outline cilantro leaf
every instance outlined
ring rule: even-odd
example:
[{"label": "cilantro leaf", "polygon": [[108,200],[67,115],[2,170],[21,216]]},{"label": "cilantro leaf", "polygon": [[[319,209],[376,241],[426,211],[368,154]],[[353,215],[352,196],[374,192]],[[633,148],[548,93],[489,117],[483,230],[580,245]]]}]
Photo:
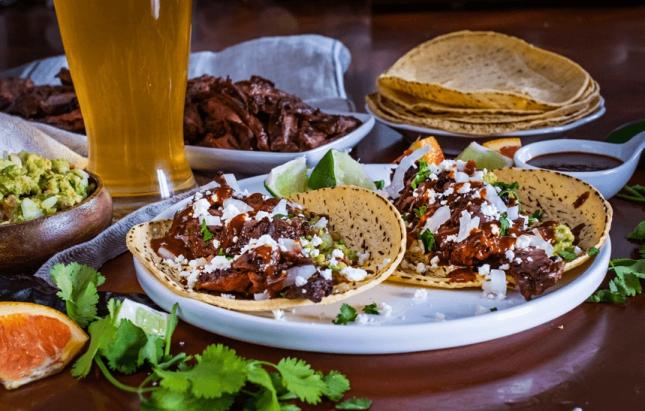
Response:
[{"label": "cilantro leaf", "polygon": [[363,312],[367,314],[378,315],[380,314],[378,307],[376,303],[370,303],[372,304],[365,305],[363,308]]},{"label": "cilantro leaf", "polygon": [[105,282],[105,277],[91,267],[77,263],[72,263],[68,265],[57,264],[53,267],[50,273],[52,280],[59,289],[57,296],[64,300],[66,304],[67,315],[75,321],[82,327],[86,327],[90,322],[96,318],[97,312],[96,306],[98,302],[98,296],[97,287],[101,285]]},{"label": "cilantro leaf", "polygon": [[290,404],[290,403],[288,404],[281,404],[280,411],[301,411],[301,408],[294,404]]},{"label": "cilantro leaf", "polygon": [[356,310],[351,306],[345,303],[341,307],[339,312],[333,323],[337,325],[345,325],[356,320],[357,316]]},{"label": "cilantro leaf", "polygon": [[542,213],[541,210],[535,210],[528,218],[528,225],[532,225],[540,221],[542,217]]},{"label": "cilantro leaf", "polygon": [[519,188],[519,182],[506,183],[499,181],[496,182],[491,185],[500,188],[501,191],[498,194],[501,199],[507,200],[511,198],[518,199],[519,197],[517,191]]},{"label": "cilantro leaf", "polygon": [[500,224],[500,234],[501,236],[505,236],[508,232],[508,230],[511,226],[511,224],[508,218],[506,213],[505,212],[501,214],[499,222]]},{"label": "cilantro leaf", "polygon": [[204,218],[200,223],[200,231],[204,242],[208,242],[214,238],[214,234],[209,230],[206,224],[206,220]]},{"label": "cilantro leaf", "polygon": [[127,374],[133,374],[142,363],[139,352],[147,344],[147,336],[143,330],[127,319],[122,319],[117,327],[112,340],[109,345],[102,347],[100,353],[107,359],[109,367],[114,370]]},{"label": "cilantro leaf", "polygon": [[337,404],[335,408],[338,410],[368,410],[372,404],[372,400],[365,398],[361,398],[353,397],[349,399],[341,402]]},{"label": "cilantro leaf", "polygon": [[159,337],[155,335],[147,335],[147,340],[145,344],[141,348],[138,354],[137,364],[142,364],[146,361],[152,365],[157,365],[164,355],[163,350],[164,340]]},{"label": "cilantro leaf", "polygon": [[376,180],[378,181],[374,181],[375,187],[380,190],[381,189],[383,189],[385,185],[385,181],[383,180]]},{"label": "cilantro leaf", "polygon": [[418,219],[424,216],[427,211],[428,208],[426,204],[414,209],[414,212]]},{"label": "cilantro leaf", "polygon": [[645,244],[642,244],[639,249],[639,254],[641,258],[645,259]]},{"label": "cilantro leaf", "polygon": [[599,249],[595,247],[591,247],[587,250],[587,254],[590,256],[594,256],[598,254],[599,253]]},{"label": "cilantro leaf", "polygon": [[190,369],[183,371],[169,371],[155,368],[155,373],[161,378],[160,385],[172,391],[185,392],[189,391],[198,398],[216,398],[228,393],[232,394],[238,392],[247,381],[246,363],[235,351],[221,344],[207,346],[201,355],[196,356],[197,364]]},{"label": "cilantro leaf", "polygon": [[99,350],[107,346],[111,341],[116,331],[116,328],[109,317],[105,317],[90,324],[88,330],[91,339],[87,350],[82,356],[77,359],[72,368],[72,375],[77,378],[84,378],[89,374],[93,361]]},{"label": "cilantro leaf", "polygon": [[635,185],[628,185],[624,186],[622,191],[616,195],[621,198],[638,202],[645,203],[645,186],[637,184]]},{"label": "cilantro leaf", "polygon": [[426,252],[433,250],[435,248],[436,242],[434,235],[428,228],[421,233],[419,237],[421,240],[424,246]]},{"label": "cilantro leaf", "polygon": [[627,238],[631,240],[645,240],[645,220],[643,220],[636,226],[630,234],[628,234]]},{"label": "cilantro leaf", "polygon": [[331,400],[333,401],[337,401],[341,400],[343,396],[350,388],[350,383],[345,375],[335,370],[331,370],[328,374],[324,376],[323,380],[325,387],[323,390],[323,394]]},{"label": "cilantro leaf", "polygon": [[413,189],[417,188],[419,184],[426,180],[426,179],[430,173],[430,169],[427,162],[421,159],[418,163],[419,167],[418,171],[413,178],[410,185]]},{"label": "cilantro leaf", "polygon": [[255,405],[256,409],[270,411],[280,411],[280,404],[277,397],[277,392],[270,374],[263,368],[260,362],[254,361],[247,362],[246,368],[248,381],[254,384],[261,386],[264,390],[257,399]]},{"label": "cilantro leaf", "polygon": [[234,401],[234,396],[230,395],[225,395],[218,398],[198,398],[191,395],[189,393],[179,392],[162,388],[153,391],[150,397],[141,403],[141,411],[173,411],[177,410],[188,411],[200,411],[204,410],[215,411],[222,411],[229,410]]},{"label": "cilantro leaf", "polygon": [[326,387],[320,375],[314,371],[308,363],[300,359],[292,358],[287,357],[281,360],[276,366],[282,377],[282,380],[286,388],[297,396],[300,400],[310,404],[317,404],[320,400],[323,391]]},{"label": "cilantro leaf", "polygon": [[559,251],[557,254],[561,257],[566,261],[572,261],[574,260],[578,257],[573,247],[569,247],[567,248]]}]

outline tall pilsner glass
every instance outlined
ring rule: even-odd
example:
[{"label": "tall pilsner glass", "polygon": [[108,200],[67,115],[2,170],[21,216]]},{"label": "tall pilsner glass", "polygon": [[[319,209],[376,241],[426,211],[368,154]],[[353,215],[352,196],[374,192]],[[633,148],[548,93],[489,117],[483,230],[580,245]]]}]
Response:
[{"label": "tall pilsner glass", "polygon": [[89,141],[89,169],[101,177],[112,195],[125,204],[134,205],[169,196],[174,192],[189,188],[195,184],[183,150],[183,116],[191,26],[191,0],[54,0],[55,9],[69,66],[84,120]]}]

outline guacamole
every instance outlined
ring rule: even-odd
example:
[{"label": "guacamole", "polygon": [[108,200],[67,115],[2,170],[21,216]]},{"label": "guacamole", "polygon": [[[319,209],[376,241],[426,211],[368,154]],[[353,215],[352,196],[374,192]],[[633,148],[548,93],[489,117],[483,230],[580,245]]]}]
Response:
[{"label": "guacamole", "polygon": [[89,180],[89,174],[82,170],[74,168],[68,161],[61,159],[50,160],[33,153],[21,152],[12,154],[5,154],[0,160],[0,224],[23,222],[54,213],[71,207],[83,201],[96,188]]},{"label": "guacamole", "polygon": [[568,225],[560,224],[555,227],[554,232],[554,247],[553,252],[556,254],[569,249],[573,246],[573,242],[575,239],[575,237]]}]

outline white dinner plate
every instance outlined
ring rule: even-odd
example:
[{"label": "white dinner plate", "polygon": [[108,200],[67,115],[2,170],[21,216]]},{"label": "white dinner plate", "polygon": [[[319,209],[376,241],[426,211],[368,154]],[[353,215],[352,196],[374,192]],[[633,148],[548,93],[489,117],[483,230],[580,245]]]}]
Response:
[{"label": "white dinner plate", "polygon": [[[604,115],[606,110],[604,100],[601,96],[599,108],[594,112],[573,122],[562,125],[522,130],[504,133],[496,133],[491,136],[507,137],[545,136],[543,135],[557,134],[572,130],[597,119]],[[447,136],[465,138],[485,138],[490,136],[484,136],[468,134],[456,133],[444,130],[402,123],[396,123],[382,118],[377,114],[372,112],[366,103],[365,110],[373,116],[380,122],[396,129],[417,132],[423,134],[430,134],[442,136]]]},{"label": "white dinner plate", "polygon": [[[424,289],[387,282],[341,302],[324,306],[301,307],[285,311],[283,319],[276,319],[272,312],[247,313],[228,310],[174,294],[134,259],[134,263],[138,280],[146,294],[163,309],[169,310],[176,301],[180,306],[179,315],[184,321],[214,333],[239,340],[286,349],[344,354],[378,354],[412,352],[461,346],[490,340],[517,333],[548,322],[566,313],[585,301],[601,283],[606,273],[611,251],[609,238],[596,257],[589,263],[566,274],[559,284],[544,295],[531,301],[525,301],[518,291],[510,291],[505,300],[492,300],[483,296],[480,290],[456,290]],[[348,303],[360,311],[361,307],[372,302],[388,304],[391,308],[391,314],[370,315],[368,324],[332,325],[341,304]],[[263,186],[264,175],[239,181],[240,189],[266,193]],[[390,165],[366,165],[366,171],[374,180],[386,179]],[[169,219],[191,199],[186,199],[161,213],[155,219]]]},{"label": "white dinner plate", "polygon": [[315,165],[326,154],[329,149],[344,150],[351,149],[361,141],[374,127],[375,121],[371,115],[363,113],[322,110],[330,114],[351,116],[361,121],[361,125],[357,129],[342,137],[314,149],[303,152],[269,152],[214,148],[186,145],[185,150],[191,168],[198,170],[206,170],[211,171],[222,170],[247,174],[258,174],[267,173],[273,168],[301,156],[305,156],[309,165]]}]

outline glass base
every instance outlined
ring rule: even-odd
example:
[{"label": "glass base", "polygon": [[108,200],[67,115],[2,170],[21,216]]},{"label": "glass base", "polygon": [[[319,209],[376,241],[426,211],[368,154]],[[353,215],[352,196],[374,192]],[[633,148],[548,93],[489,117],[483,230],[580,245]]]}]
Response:
[{"label": "glass base", "polygon": [[169,193],[157,193],[153,195],[131,196],[112,196],[113,210],[113,221],[117,221],[126,215],[136,210],[149,204],[167,199],[174,195],[184,192],[196,187],[195,179],[191,176],[189,180],[175,187],[173,191]]}]

